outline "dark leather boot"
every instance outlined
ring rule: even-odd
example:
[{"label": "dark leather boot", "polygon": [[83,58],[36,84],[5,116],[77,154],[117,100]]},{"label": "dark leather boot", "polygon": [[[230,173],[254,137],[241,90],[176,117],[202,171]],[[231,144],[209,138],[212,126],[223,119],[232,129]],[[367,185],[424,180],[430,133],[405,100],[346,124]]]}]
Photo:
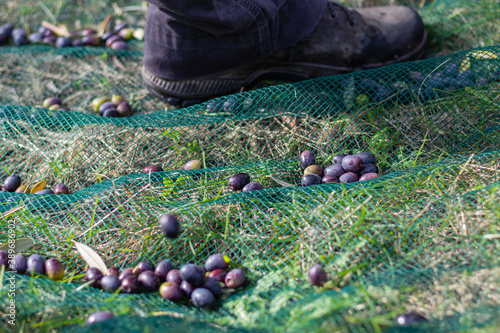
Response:
[{"label": "dark leather boot", "polygon": [[378,7],[362,8],[354,10],[333,2],[329,2],[324,14],[315,29],[306,39],[287,49],[277,52],[271,57],[255,61],[236,68],[186,80],[175,81],[155,76],[143,67],[142,74],[146,86],[153,95],[173,104],[186,106],[198,103],[208,99],[239,91],[249,86],[263,76],[297,81],[316,77],[327,76],[383,66],[411,60],[419,59],[423,56],[427,35],[421,18],[415,11],[407,7]]}]

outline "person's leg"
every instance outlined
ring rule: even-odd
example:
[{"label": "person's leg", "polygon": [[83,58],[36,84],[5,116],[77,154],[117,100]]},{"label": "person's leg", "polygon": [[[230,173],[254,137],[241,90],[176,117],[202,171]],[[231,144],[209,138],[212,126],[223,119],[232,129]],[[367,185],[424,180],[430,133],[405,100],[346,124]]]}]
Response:
[{"label": "person's leg", "polygon": [[146,86],[153,95],[175,104],[188,105],[236,91],[249,85],[263,75],[271,75],[297,80],[348,72],[368,68],[372,68],[421,57],[426,39],[426,34],[422,21],[416,12],[406,7],[377,7],[352,10],[340,4],[321,0],[148,0],[154,4],[150,6],[145,38],[144,64],[142,74]]},{"label": "person's leg", "polygon": [[152,3],[149,8],[145,37],[145,50],[144,65],[152,74],[173,80],[182,80],[200,76],[234,67],[259,59],[271,56],[276,51],[291,46],[311,32],[319,21],[326,6],[326,0],[148,0]]}]

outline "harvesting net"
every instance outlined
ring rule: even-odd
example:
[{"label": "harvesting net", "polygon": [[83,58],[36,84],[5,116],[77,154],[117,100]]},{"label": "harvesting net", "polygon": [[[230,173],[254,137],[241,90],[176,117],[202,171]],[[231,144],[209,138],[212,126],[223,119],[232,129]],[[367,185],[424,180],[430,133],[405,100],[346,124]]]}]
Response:
[{"label": "harvesting net", "polygon": [[[430,319],[422,330],[494,329],[500,326],[499,218],[500,214],[500,142],[499,129],[500,47],[487,47],[361,72],[251,90],[178,110],[149,96],[140,81],[141,54],[139,43],[134,51],[80,48],[58,50],[48,47],[0,48],[0,58],[9,66],[0,73],[0,179],[17,172],[28,185],[45,179],[49,185],[65,182],[73,194],[40,196],[30,194],[0,193],[1,212],[18,209],[1,220],[0,243],[8,238],[8,224],[14,224],[17,238],[32,238],[36,244],[25,252],[62,259],[69,282],[53,282],[48,279],[16,275],[17,324],[29,331],[59,329],[106,332],[167,330],[200,332],[225,331],[399,331],[393,319],[400,313],[415,311]],[[73,240],[86,244],[101,255],[109,267],[127,268],[145,260],[155,262],[168,257],[178,266],[187,262],[203,264],[210,253],[223,252],[247,272],[249,283],[209,311],[164,300],[157,293],[130,295],[109,293],[88,287],[79,289],[86,266],[74,246]],[[300,187],[302,172],[297,159],[301,151],[312,149],[321,165],[330,165],[335,154],[369,151],[377,156],[381,177],[365,182]],[[97,96],[119,94],[130,99],[137,113],[129,118],[106,118],[97,116],[88,105]],[[226,187],[229,176],[244,171],[267,188],[260,191],[236,194]],[[166,239],[157,224],[160,214],[175,213],[182,224],[181,234],[176,240]],[[323,262],[331,281],[321,288],[312,287],[306,278],[309,266]],[[88,314],[97,310],[113,311],[118,317],[89,328],[83,326]],[[52,111],[31,106],[56,93],[70,111]],[[186,172],[180,167],[190,159],[201,159],[205,168]],[[145,165],[161,165],[165,172],[141,173]],[[0,307],[6,309],[8,288],[0,289]],[[12,329],[3,313],[0,331]]]}]

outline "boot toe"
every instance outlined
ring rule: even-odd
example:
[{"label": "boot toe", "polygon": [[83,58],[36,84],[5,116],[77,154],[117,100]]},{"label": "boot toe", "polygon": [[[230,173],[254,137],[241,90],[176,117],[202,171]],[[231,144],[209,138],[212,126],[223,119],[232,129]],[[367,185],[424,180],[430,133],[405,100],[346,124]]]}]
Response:
[{"label": "boot toe", "polygon": [[386,62],[391,60],[400,61],[404,58],[410,59],[422,50],[426,41],[426,31],[422,19],[416,11],[408,7],[402,6],[397,6],[393,7],[383,7],[361,8],[356,10],[363,16],[368,27],[368,31],[377,36],[370,52],[374,62]]}]

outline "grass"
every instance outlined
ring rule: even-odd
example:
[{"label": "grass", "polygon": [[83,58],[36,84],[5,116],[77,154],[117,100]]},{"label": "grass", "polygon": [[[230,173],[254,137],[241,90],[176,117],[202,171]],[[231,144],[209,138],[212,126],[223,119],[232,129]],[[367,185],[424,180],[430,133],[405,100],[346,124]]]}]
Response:
[{"label": "grass", "polygon": [[[498,269],[499,200],[498,97],[498,81],[492,80],[487,84],[440,92],[435,99],[403,98],[405,91],[379,102],[366,91],[349,90],[353,81],[372,78],[393,82],[395,77],[405,82],[410,71],[421,70],[427,73],[442,69],[443,62],[461,64],[470,54],[453,55],[471,47],[498,44],[500,33],[493,19],[500,8],[492,2],[430,2],[426,8],[423,1],[345,1],[355,6],[405,3],[420,11],[429,30],[429,61],[295,84],[261,81],[259,85],[272,87],[236,95],[243,106],[230,112],[210,114],[202,104],[181,111],[150,97],[140,83],[141,53],[106,53],[79,50],[62,54],[44,48],[23,52],[1,52],[0,104],[14,104],[0,110],[7,119],[0,127],[2,173],[20,172],[26,184],[46,179],[50,185],[64,180],[75,194],[55,197],[16,196],[18,202],[4,204],[5,209],[23,204],[23,208],[0,221],[0,240],[7,238],[6,222],[15,222],[19,237],[32,237],[37,244],[27,252],[60,257],[66,266],[66,283],[55,283],[43,278],[17,277],[17,332],[81,330],[88,314],[96,310],[110,310],[122,317],[108,323],[118,331],[143,331],[160,329],[208,331],[220,330],[216,325],[228,325],[236,330],[381,332],[393,328],[396,315],[408,311],[417,311],[430,319],[428,331],[493,331],[500,327],[498,321],[500,273]],[[189,261],[202,264],[210,252],[224,252],[248,272],[249,284],[209,311],[163,301],[157,294],[113,295],[89,288],[79,289],[85,264],[74,249],[72,239],[95,248],[109,266],[123,268],[144,260],[171,259],[177,266]],[[122,19],[140,26],[145,20],[142,12],[122,10],[138,2],[108,2],[90,0],[76,4],[66,1],[7,2],[5,11],[0,10],[0,19],[36,26],[42,19],[83,27],[101,20],[110,11],[120,14]],[[268,176],[293,184],[299,184],[298,152],[312,148],[321,162],[327,164],[337,152],[369,150],[377,156],[383,176],[367,183],[310,187],[282,187]],[[133,98],[138,117],[108,121],[93,115],[87,104],[97,95],[117,93]],[[226,187],[227,178],[236,172],[246,172],[270,188],[256,193],[230,193]],[[156,225],[158,215],[167,212],[178,214],[182,224],[182,235],[174,241],[165,240]],[[73,112],[60,117],[30,108],[56,92]],[[312,288],[305,277],[308,266],[322,261],[332,280],[323,288]],[[477,76],[490,75],[499,60],[473,62]],[[188,159],[203,158],[205,170],[185,172],[179,170]],[[138,173],[147,164],[161,164],[166,171],[149,175]],[[6,288],[2,277],[0,307],[6,305]],[[3,321],[0,330],[12,329]],[[454,55],[434,61],[434,56]],[[0,194],[6,200],[14,196]]]}]

